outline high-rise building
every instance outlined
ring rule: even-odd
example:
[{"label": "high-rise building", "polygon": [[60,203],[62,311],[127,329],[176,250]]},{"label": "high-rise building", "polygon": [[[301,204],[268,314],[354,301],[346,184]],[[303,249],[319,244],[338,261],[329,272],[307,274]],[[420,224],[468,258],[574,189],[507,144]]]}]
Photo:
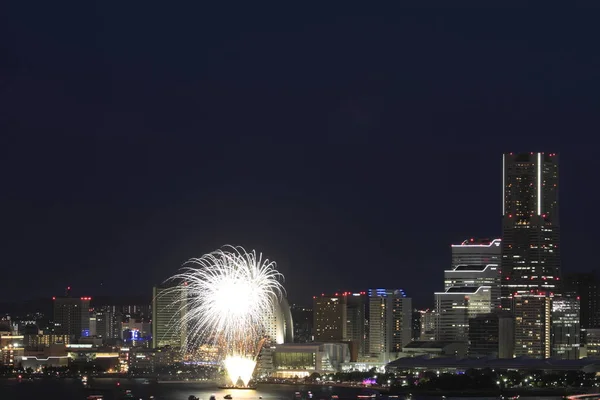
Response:
[{"label": "high-rise building", "polygon": [[54,321],[54,333],[58,335],[69,335],[75,338],[79,338],[83,336],[89,336],[90,312],[90,297],[71,297],[68,288],[66,296],[58,297],[53,297]]},{"label": "high-rise building", "polygon": [[436,325],[436,340],[450,342],[468,342],[469,319],[482,314],[487,314],[493,311],[491,297],[492,290],[489,286],[454,286],[449,288],[444,292],[435,292],[435,302],[438,319]]},{"label": "high-rise building", "polygon": [[437,320],[438,320],[437,313],[435,309],[427,309],[425,310],[420,310],[421,318],[420,317],[421,325],[420,340],[423,341],[431,340],[435,340]]},{"label": "high-rise building", "polygon": [[338,294],[334,296],[313,296],[314,334],[314,340],[318,342],[329,342],[342,341],[346,339],[347,317],[346,296]]},{"label": "high-rise building", "polygon": [[514,350],[514,320],[511,314],[498,312],[487,314],[483,314],[469,319],[469,341],[468,352],[470,356],[479,357],[513,358]]},{"label": "high-rise building", "polygon": [[292,305],[291,310],[292,318],[294,326],[294,341],[300,343],[304,343],[312,341],[313,333],[312,335],[313,327],[313,309],[300,306],[296,305]]},{"label": "high-rise building", "polygon": [[272,312],[265,316],[265,322],[266,334],[273,344],[293,343],[293,325],[291,311],[286,297],[281,297],[273,302]]},{"label": "high-rise building", "polygon": [[369,301],[368,344],[368,353],[379,358],[381,362],[388,362],[396,357],[397,353],[402,352],[402,348],[411,342],[412,326],[412,300],[406,296],[403,290],[399,289],[372,289],[368,291]]},{"label": "high-rise building", "polygon": [[578,298],[566,297],[553,298],[552,305],[552,327],[551,331],[552,339],[552,357],[563,359],[579,359],[580,335],[580,323],[579,316],[580,306]]},{"label": "high-rise building", "polygon": [[414,342],[420,340],[421,334],[421,322],[422,312],[419,310],[414,309],[412,313],[412,331],[411,338]]},{"label": "high-rise building", "polygon": [[515,357],[524,356],[532,358],[549,358],[551,355],[551,326],[552,304],[552,297],[542,294],[527,294],[521,295],[517,294],[513,296],[513,312],[515,320]]},{"label": "high-rise building", "polygon": [[580,324],[581,336],[580,334],[581,343],[586,344],[586,330],[600,328],[600,286],[597,273],[593,272],[590,273],[576,273],[565,276],[563,280],[564,290],[564,296],[574,298],[579,297],[580,303]]},{"label": "high-rise building", "polygon": [[163,285],[165,286],[157,286],[153,288],[152,309],[152,342],[154,348],[169,346],[176,348],[180,348],[186,346],[187,327],[184,323],[184,318],[187,311],[187,292],[183,289],[174,291],[172,286]]},{"label": "high-rise building", "polygon": [[365,292],[351,293],[346,291],[347,307],[346,315],[347,319],[346,330],[346,340],[356,343],[357,351],[359,355],[364,355],[366,344],[366,314],[367,298]]},{"label": "high-rise building", "polygon": [[486,286],[490,288],[491,293],[492,309],[496,310],[500,308],[500,288],[501,276],[500,272],[501,252],[501,239],[496,239],[492,240],[488,239],[476,239],[472,238],[464,241],[460,244],[451,246],[452,252],[452,268],[444,272],[445,281],[444,284],[446,290],[452,287],[473,287]]},{"label": "high-rise building", "polygon": [[502,273],[502,309],[511,310],[515,294],[522,295],[528,294],[552,296],[561,293],[560,280],[560,253],[559,238],[560,234],[558,192],[559,187],[558,166],[558,156],[554,153],[523,153],[519,154],[507,153],[503,155],[503,199],[502,204],[503,222],[502,255],[501,269]]}]

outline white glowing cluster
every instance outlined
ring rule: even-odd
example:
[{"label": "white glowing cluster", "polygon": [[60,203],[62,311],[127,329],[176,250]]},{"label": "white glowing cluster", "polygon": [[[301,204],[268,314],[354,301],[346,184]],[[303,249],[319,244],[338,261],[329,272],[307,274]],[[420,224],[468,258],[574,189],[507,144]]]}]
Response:
[{"label": "white glowing cluster", "polygon": [[284,292],[281,282],[283,277],[276,269],[276,264],[253,251],[248,253],[241,247],[226,246],[222,249],[188,261],[180,273],[170,279],[181,283],[175,287],[184,292],[182,305],[183,323],[188,331],[187,347],[196,347],[202,343],[213,342],[224,350],[225,366],[234,386],[240,378],[246,386],[251,377],[256,363],[258,347],[265,334],[265,321]]}]

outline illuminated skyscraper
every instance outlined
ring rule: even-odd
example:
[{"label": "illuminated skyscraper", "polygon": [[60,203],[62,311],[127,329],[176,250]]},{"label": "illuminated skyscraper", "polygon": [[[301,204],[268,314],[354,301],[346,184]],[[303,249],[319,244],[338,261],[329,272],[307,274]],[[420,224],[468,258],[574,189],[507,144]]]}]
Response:
[{"label": "illuminated skyscraper", "polygon": [[549,358],[551,355],[551,330],[552,298],[544,295],[530,294],[523,295],[514,295],[513,300],[513,312],[515,320],[515,357],[526,356],[532,358]]},{"label": "illuminated skyscraper", "polygon": [[503,155],[503,228],[501,269],[502,273],[502,308],[506,310],[513,308],[513,298],[515,294],[522,295],[528,294],[548,296],[552,296],[560,293],[560,268],[558,179],[558,156],[553,153],[524,153],[518,154],[508,153]]},{"label": "illuminated skyscraper", "polygon": [[459,342],[468,342],[469,319],[484,314],[488,314],[492,311],[491,290],[489,286],[456,286],[448,288],[445,292],[435,292],[435,303],[438,320],[436,326],[436,340],[442,341]]},{"label": "illuminated skyscraper", "polygon": [[320,342],[342,341],[346,339],[347,320],[346,295],[336,295],[334,296],[317,296],[313,297],[314,335],[314,341]]},{"label": "illuminated skyscraper", "polygon": [[152,310],[152,343],[154,348],[169,346],[176,348],[184,347],[187,333],[187,327],[182,322],[186,312],[187,299],[185,298],[186,292],[182,290],[173,290],[170,286],[164,286],[153,287]]},{"label": "illuminated skyscraper", "polygon": [[383,289],[372,289],[368,291],[369,301],[368,349],[368,353],[379,358],[381,362],[388,362],[397,358],[395,353],[400,353],[403,347],[407,345],[411,340],[412,330],[412,300],[406,296],[403,290]]},{"label": "illuminated skyscraper", "polygon": [[564,359],[579,359],[580,335],[580,302],[579,298],[564,297],[553,299],[552,310],[552,357]]},{"label": "illuminated skyscraper", "polygon": [[486,239],[469,239],[458,245],[452,245],[452,269],[444,271],[444,289],[447,290],[452,287],[475,287],[486,286],[490,288],[491,302],[491,310],[494,311],[500,308],[500,285],[501,277],[500,272],[501,250],[501,239],[496,239],[492,240]]},{"label": "illuminated skyscraper", "polygon": [[53,297],[54,307],[54,322],[55,324],[54,333],[60,335],[69,335],[73,338],[77,339],[83,336],[89,336],[90,318],[90,297],[71,297],[67,290],[67,295],[63,297]]}]

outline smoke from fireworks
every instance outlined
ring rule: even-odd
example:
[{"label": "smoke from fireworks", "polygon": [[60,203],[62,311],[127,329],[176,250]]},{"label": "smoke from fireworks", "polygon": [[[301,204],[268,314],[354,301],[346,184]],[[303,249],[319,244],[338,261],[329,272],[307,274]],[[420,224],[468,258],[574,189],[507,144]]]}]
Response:
[{"label": "smoke from fireworks", "polygon": [[183,325],[187,331],[187,348],[193,348],[202,343],[211,342],[222,348],[225,354],[224,365],[234,386],[240,378],[246,386],[251,377],[256,364],[256,356],[265,333],[267,317],[273,312],[274,306],[283,294],[283,287],[280,281],[283,277],[276,269],[276,264],[253,251],[248,253],[241,247],[226,246],[222,249],[188,261],[180,273],[172,277],[171,280],[185,282],[185,286],[177,285],[174,290],[182,290],[182,305]]}]

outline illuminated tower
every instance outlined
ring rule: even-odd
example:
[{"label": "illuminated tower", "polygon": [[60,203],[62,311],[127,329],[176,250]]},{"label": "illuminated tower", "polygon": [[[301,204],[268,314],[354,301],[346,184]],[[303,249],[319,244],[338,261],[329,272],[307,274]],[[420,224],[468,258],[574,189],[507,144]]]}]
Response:
[{"label": "illuminated tower", "polygon": [[502,274],[502,308],[506,310],[512,309],[514,295],[554,296],[560,293],[559,207],[558,200],[558,156],[554,153],[505,153],[503,158],[503,221],[502,256],[501,268]]},{"label": "illuminated tower", "polygon": [[54,334],[69,335],[73,338],[78,339],[81,337],[89,336],[90,312],[90,297],[70,297],[70,286],[65,296],[59,297],[53,297],[54,321],[55,325]]},{"label": "illuminated tower", "polygon": [[501,239],[496,239],[492,240],[488,239],[477,239],[471,238],[458,245],[452,245],[452,269],[444,271],[444,289],[446,290],[452,287],[472,287],[489,286],[491,293],[491,311],[498,310],[500,306],[500,281]]},{"label": "illuminated tower", "polygon": [[187,291],[183,290],[179,291],[172,290],[170,285],[153,286],[152,309],[152,332],[153,348],[168,346],[179,348],[185,347],[187,335],[187,326],[182,322],[186,312],[187,300]]},{"label": "illuminated tower", "polygon": [[411,342],[412,326],[412,302],[411,298],[407,298],[403,290],[399,289],[368,289],[369,303],[368,352],[373,356],[378,357],[380,362],[387,363],[397,358],[397,353],[402,352],[402,348]]},{"label": "illuminated tower", "polygon": [[313,297],[314,323],[314,340],[317,341],[329,342],[342,341],[346,339],[347,319],[347,304],[345,295],[336,294],[335,296],[317,296]]}]

